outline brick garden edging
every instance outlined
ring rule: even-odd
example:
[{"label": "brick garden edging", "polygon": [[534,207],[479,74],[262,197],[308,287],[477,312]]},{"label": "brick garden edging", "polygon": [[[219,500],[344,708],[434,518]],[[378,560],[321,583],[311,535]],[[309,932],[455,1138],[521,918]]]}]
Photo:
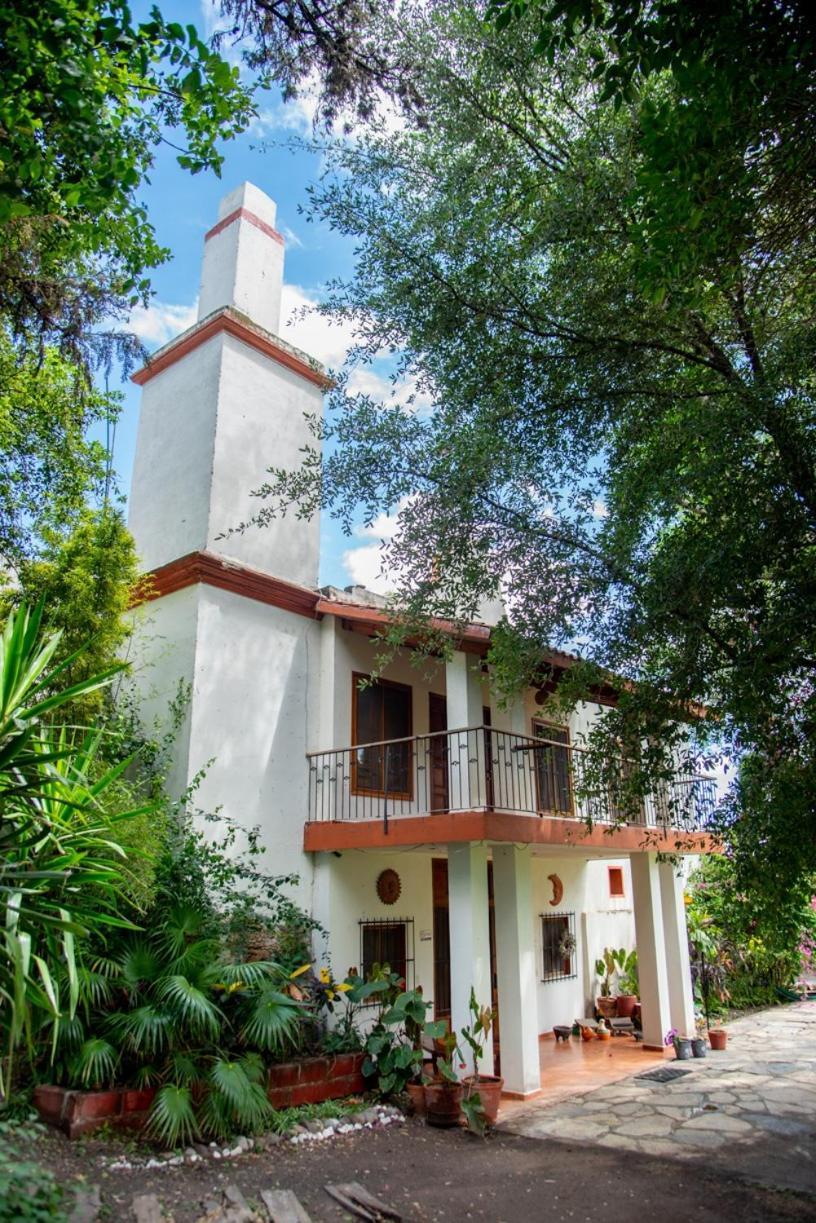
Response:
[{"label": "brick garden edging", "polygon": [[[156,1093],[156,1088],[84,1091],[43,1084],[34,1089],[33,1103],[42,1121],[63,1131],[72,1139],[106,1124],[121,1128],[142,1129]],[[275,1109],[340,1098],[362,1093],[365,1088],[362,1072],[364,1053],[319,1056],[271,1066],[269,1070],[267,1096]]]}]

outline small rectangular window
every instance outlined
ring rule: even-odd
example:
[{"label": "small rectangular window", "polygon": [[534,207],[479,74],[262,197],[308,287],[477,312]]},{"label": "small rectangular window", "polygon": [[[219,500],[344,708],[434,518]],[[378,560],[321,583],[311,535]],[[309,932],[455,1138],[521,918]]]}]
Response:
[{"label": "small rectangular window", "polygon": [[575,934],[575,913],[555,913],[541,915],[542,933],[542,981],[546,982],[572,978],[576,976],[577,952],[577,944]]},{"label": "small rectangular window", "polygon": [[413,919],[374,919],[360,921],[360,975],[367,980],[378,965],[382,969],[385,965],[404,980],[406,989],[413,988],[414,966],[413,935]]},{"label": "small rectangular window", "polygon": [[610,866],[608,869],[609,889],[610,898],[621,898],[625,897],[624,877],[623,868]]}]

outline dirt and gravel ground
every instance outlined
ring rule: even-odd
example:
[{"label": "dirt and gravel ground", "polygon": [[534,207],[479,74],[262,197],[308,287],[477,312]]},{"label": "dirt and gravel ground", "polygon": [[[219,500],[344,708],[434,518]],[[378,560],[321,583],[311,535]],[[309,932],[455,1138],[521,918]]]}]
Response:
[{"label": "dirt and gravel ground", "polygon": [[174,1223],[192,1223],[203,1214],[202,1202],[232,1183],[239,1187],[250,1204],[259,1203],[261,1189],[292,1188],[316,1223],[350,1219],[324,1192],[326,1183],[356,1181],[399,1211],[406,1222],[488,1220],[492,1223],[557,1223],[658,1221],[662,1223],[722,1223],[768,1223],[816,1220],[816,1198],[768,1189],[718,1172],[716,1154],[705,1167],[591,1145],[497,1133],[482,1141],[465,1133],[433,1131],[416,1119],[386,1130],[367,1131],[313,1144],[282,1144],[268,1152],[190,1166],[112,1169],[107,1165],[135,1152],[117,1140],[86,1139],[71,1143],[53,1132],[42,1137],[30,1153],[66,1183],[82,1181],[100,1186],[103,1209],[99,1219],[130,1220],[133,1195],[155,1193]]}]

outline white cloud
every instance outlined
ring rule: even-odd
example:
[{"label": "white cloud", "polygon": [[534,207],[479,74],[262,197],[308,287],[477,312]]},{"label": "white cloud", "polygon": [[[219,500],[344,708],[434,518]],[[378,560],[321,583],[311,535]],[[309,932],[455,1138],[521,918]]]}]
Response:
[{"label": "white cloud", "polygon": [[392,515],[382,512],[369,524],[356,527],[354,533],[357,537],[368,540],[377,540],[344,550],[342,563],[353,583],[362,585],[379,594],[390,594],[395,590],[399,571],[392,569],[384,571],[385,548],[394,537],[398,529],[400,512],[408,503],[409,498],[403,498]]},{"label": "white cloud", "polygon": [[348,394],[361,394],[368,395],[389,405],[407,408],[412,412],[420,412],[431,407],[433,402],[427,393],[419,388],[416,377],[412,375],[400,378],[393,382],[390,378],[382,376],[369,367],[358,367],[353,370],[348,383]]},{"label": "white cloud", "polygon": [[161,346],[194,324],[197,318],[197,301],[190,304],[176,304],[157,301],[152,301],[148,307],[136,306],[130,316],[129,327],[146,345]]},{"label": "white cloud", "polygon": [[305,244],[293,229],[287,225],[284,224],[280,226],[280,230],[288,248],[294,248],[303,249]]},{"label": "white cloud", "polygon": [[337,368],[341,365],[354,341],[354,332],[350,323],[334,321],[316,312],[317,298],[298,285],[283,284],[281,338],[329,367]]}]

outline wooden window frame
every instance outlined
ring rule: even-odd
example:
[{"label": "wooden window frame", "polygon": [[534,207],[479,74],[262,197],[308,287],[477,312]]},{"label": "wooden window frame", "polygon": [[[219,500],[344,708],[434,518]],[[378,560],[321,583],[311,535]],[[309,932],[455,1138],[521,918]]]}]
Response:
[{"label": "wooden window frame", "polygon": [[[608,866],[609,895],[610,899],[615,899],[617,900],[626,898],[626,891],[624,871],[622,867],[614,866]],[[620,884],[620,890],[613,889],[613,875],[618,877]]]},{"label": "wooden window frame", "polygon": [[555,811],[543,805],[541,791],[537,758],[537,753],[534,753],[535,767],[535,781],[538,811],[565,818],[575,817],[576,804],[572,780],[571,757],[571,737],[569,726],[552,722],[540,717],[532,717],[532,730],[533,738],[548,740],[547,734],[538,734],[539,728],[554,730],[566,735],[566,741],[558,746],[563,746],[567,753],[569,790],[569,807],[563,811]]},{"label": "wooden window frame", "polygon": [[[357,782],[357,764],[356,751],[357,747],[365,747],[370,745],[357,742],[357,699],[359,692],[359,682],[372,679],[369,674],[352,671],[352,682],[351,735],[352,738],[350,792],[354,795],[384,798],[386,797],[409,801],[413,801],[413,771],[409,758],[409,766],[407,770],[408,787],[406,791],[388,790],[384,788],[375,789],[359,786]],[[403,738],[409,740],[413,739],[413,691],[412,686],[395,681],[379,678],[375,682],[378,686],[402,691],[408,694],[408,716],[409,734]],[[383,739],[372,741],[375,743],[388,742]]]}]

